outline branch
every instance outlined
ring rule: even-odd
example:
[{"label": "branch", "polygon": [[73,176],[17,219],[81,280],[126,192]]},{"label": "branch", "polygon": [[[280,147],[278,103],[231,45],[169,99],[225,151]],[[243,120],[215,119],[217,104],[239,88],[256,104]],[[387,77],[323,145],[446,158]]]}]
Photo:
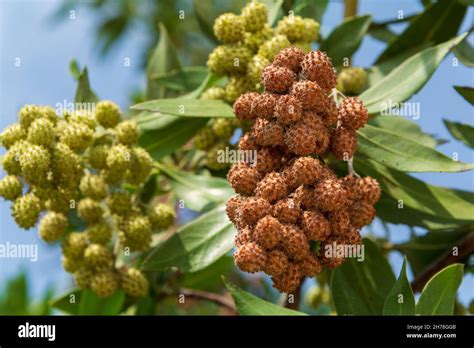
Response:
[{"label": "branch", "polygon": [[186,297],[214,302],[220,306],[225,308],[230,311],[233,315],[237,315],[238,313],[232,300],[229,299],[221,295],[209,292],[199,290],[189,289],[182,289],[178,292]]},{"label": "branch", "polygon": [[352,17],[356,15],[357,14],[358,0],[345,0],[344,14],[344,18]]},{"label": "branch", "polygon": [[414,292],[418,292],[422,290],[425,285],[432,276],[442,269],[451,264],[462,261],[468,256],[474,252],[474,231],[468,234],[467,236],[462,239],[455,245],[452,247],[457,247],[458,251],[457,255],[453,255],[452,250],[450,250],[444,254],[438,259],[434,262],[425,270],[417,276],[414,280],[411,285]]}]

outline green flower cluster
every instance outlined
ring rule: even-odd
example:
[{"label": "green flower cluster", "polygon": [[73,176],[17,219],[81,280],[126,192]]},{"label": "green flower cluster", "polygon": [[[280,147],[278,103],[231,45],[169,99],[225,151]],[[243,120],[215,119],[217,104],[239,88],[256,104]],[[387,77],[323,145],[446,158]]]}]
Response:
[{"label": "green flower cluster", "polygon": [[[235,147],[229,142],[237,128],[247,127],[242,122],[235,118],[216,118],[209,121],[207,125],[199,130],[194,139],[194,144],[197,149],[200,150],[206,151],[206,165],[209,169],[218,171],[227,169],[230,165],[229,163],[219,161],[218,155],[220,151],[224,151],[226,147],[231,148]],[[211,92],[215,89],[214,88],[207,90]]]},{"label": "green flower cluster", "polygon": [[[148,293],[148,279],[139,271],[132,268],[116,268],[116,257],[111,246],[119,242],[123,250],[144,251],[150,248],[152,233],[157,230],[167,228],[174,223],[175,213],[172,207],[162,204],[146,207],[140,204],[138,196],[125,189],[125,185],[140,186],[148,180],[153,168],[153,160],[146,150],[135,145],[139,137],[139,127],[132,121],[121,121],[120,107],[109,101],[102,101],[96,104],[95,112],[72,112],[59,117],[51,107],[44,106],[26,105],[19,111],[19,123],[7,127],[0,136],[0,144],[8,150],[2,160],[2,165],[7,174],[0,182],[0,196],[12,202],[12,215],[18,225],[25,229],[33,228],[39,220],[38,235],[47,243],[62,241],[62,261],[64,269],[73,274],[78,287],[91,289],[98,295],[104,297],[110,296],[121,286],[128,295],[135,297],[144,296]],[[71,222],[71,218],[83,220],[80,224]],[[85,226],[82,231],[74,231],[77,226]]]},{"label": "green flower cluster", "polygon": [[[260,76],[263,68],[271,63],[276,54],[286,47],[295,46],[300,48],[307,52],[311,51],[311,42],[317,40],[319,35],[319,24],[313,20],[291,15],[282,18],[277,24],[276,28],[270,27],[268,23],[268,10],[266,6],[258,1],[254,0],[247,4],[242,10],[240,15],[226,13],[217,18],[213,27],[215,36],[222,44],[216,47],[209,56],[207,64],[210,71],[218,75],[227,76],[229,82],[223,87],[211,87],[201,95],[201,99],[221,100],[232,103],[241,95],[250,91],[262,91]],[[206,151],[206,164],[209,169],[218,171],[228,169],[230,163],[220,163],[218,154],[227,147],[233,148],[229,141],[237,128],[247,128],[251,126],[236,120],[223,118],[212,120],[203,128],[199,131],[195,138],[195,145],[197,149]]]},{"label": "green flower cluster", "polygon": [[319,24],[313,20],[300,17],[293,14],[282,18],[274,29],[268,25],[268,8],[263,4],[255,0],[243,8],[240,15],[226,13],[217,18],[213,27],[215,36],[222,44],[216,47],[209,56],[207,64],[210,71],[218,75],[224,75],[228,77],[228,83],[218,99],[225,99],[232,103],[244,92],[261,90],[260,74],[264,67],[270,64],[276,54],[286,47],[295,46],[300,48],[307,52],[311,50],[311,42],[317,40],[319,35]]},{"label": "green flower cluster", "polygon": [[358,95],[363,92],[367,85],[368,80],[367,73],[363,68],[359,67],[348,67],[341,70],[337,76],[337,89],[341,92],[347,95]]}]

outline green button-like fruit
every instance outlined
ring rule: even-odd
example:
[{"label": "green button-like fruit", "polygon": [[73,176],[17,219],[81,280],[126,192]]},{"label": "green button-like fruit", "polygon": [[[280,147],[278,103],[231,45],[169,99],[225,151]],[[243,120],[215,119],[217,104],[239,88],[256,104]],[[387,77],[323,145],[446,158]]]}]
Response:
[{"label": "green button-like fruit", "polygon": [[29,193],[21,197],[17,198],[12,206],[12,215],[19,226],[25,229],[28,229],[34,226],[38,220],[39,215],[41,210],[41,203],[38,197],[32,193]]},{"label": "green button-like fruit", "polygon": [[20,181],[16,176],[9,175],[0,180],[0,196],[4,197],[7,200],[14,200],[22,194],[22,185]]},{"label": "green button-like fruit", "polygon": [[149,217],[150,221],[155,228],[164,229],[169,227],[173,224],[176,217],[175,210],[171,206],[167,204],[160,203],[152,207],[149,213]]},{"label": "green button-like fruit", "polygon": [[128,268],[125,272],[121,274],[121,283],[122,287],[127,295],[134,297],[142,297],[148,295],[149,284],[146,278],[138,269],[134,268]]},{"label": "green button-like fruit", "polygon": [[48,212],[42,219],[39,226],[39,235],[44,241],[49,242],[57,241],[65,232],[68,225],[68,221],[65,215],[61,213],[53,212]]},{"label": "green button-like fruit", "polygon": [[98,102],[95,109],[95,115],[97,122],[105,128],[114,128],[120,121],[121,115],[120,108],[114,103],[107,100]]}]

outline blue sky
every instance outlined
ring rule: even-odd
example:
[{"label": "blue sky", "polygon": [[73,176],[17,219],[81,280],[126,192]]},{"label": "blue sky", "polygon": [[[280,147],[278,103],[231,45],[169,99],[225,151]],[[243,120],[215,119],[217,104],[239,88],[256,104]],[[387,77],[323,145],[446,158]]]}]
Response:
[{"label": "blue sky", "polygon": [[[71,101],[74,94],[75,84],[68,71],[69,62],[73,58],[88,66],[92,86],[101,98],[114,100],[124,108],[128,105],[130,92],[144,85],[144,77],[140,67],[141,46],[146,43],[144,30],[135,26],[107,58],[102,60],[95,45],[95,17],[81,7],[76,10],[75,19],[68,19],[56,24],[51,22],[50,17],[62,2],[54,0],[46,1],[0,0],[0,129],[16,121],[16,115],[20,107],[27,103],[56,105],[64,100]],[[452,67],[452,53],[445,60],[425,87],[411,99],[421,104],[421,118],[417,121],[423,130],[451,141],[438,149],[447,155],[457,152],[461,161],[474,162],[474,155],[463,144],[451,139],[441,119],[446,118],[450,120],[473,124],[473,109],[453,90],[452,85],[474,86],[474,76],[472,70],[461,65]],[[27,270],[33,285],[33,295],[38,296],[47,285],[53,283],[59,292],[70,286],[70,279],[61,269],[59,248],[39,243],[36,230],[25,231],[18,228],[10,216],[9,203],[0,200],[0,243],[38,243],[40,259],[35,263],[20,259],[0,259],[0,285],[7,278],[15,274],[22,268]],[[381,2],[376,0],[360,0],[359,14],[371,13],[377,22],[394,18],[400,9],[408,16],[422,8],[420,1],[403,1],[389,0]],[[438,174],[434,172],[415,175],[432,184],[468,190],[472,190],[474,181],[473,173]],[[384,47],[382,43],[367,37],[353,59],[353,65],[369,67]],[[332,1],[323,19],[321,31],[325,37],[342,18],[343,1]],[[473,296],[469,289],[474,288],[474,278],[472,275],[464,279],[461,292],[461,299],[466,304]],[[408,238],[407,229],[393,227],[396,242]],[[470,26],[473,20],[473,9],[471,8],[463,23],[464,30]],[[391,260],[396,274],[399,273],[401,257],[395,255]],[[125,68],[123,63],[126,58],[130,58],[131,66]],[[14,65],[21,58],[21,67]],[[394,30],[403,29],[400,24]]]}]

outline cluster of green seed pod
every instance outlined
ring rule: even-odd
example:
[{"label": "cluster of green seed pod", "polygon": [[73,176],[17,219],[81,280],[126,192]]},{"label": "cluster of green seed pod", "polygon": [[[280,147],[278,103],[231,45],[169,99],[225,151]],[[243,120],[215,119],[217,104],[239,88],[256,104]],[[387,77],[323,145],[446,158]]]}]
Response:
[{"label": "cluster of green seed pod", "polygon": [[[243,8],[240,15],[229,13],[223,14],[216,19],[213,27],[215,36],[222,44],[216,47],[209,56],[207,64],[210,71],[218,75],[224,75],[229,79],[225,87],[211,87],[201,95],[201,99],[222,100],[232,104],[240,95],[250,91],[261,91],[262,87],[260,79],[260,75],[264,68],[272,62],[276,54],[286,47],[294,46],[302,49],[306,52],[311,51],[311,43],[319,38],[319,23],[293,14],[283,17],[277,24],[275,28],[270,27],[268,23],[268,9],[263,3],[253,0]],[[203,128],[199,131],[195,138],[195,148],[206,151],[206,164],[209,169],[218,171],[228,169],[229,164],[219,160],[219,153],[227,148],[232,148],[231,139],[237,128],[249,128],[250,125],[231,119],[222,118],[212,120]]]},{"label": "cluster of green seed pod", "polygon": [[194,142],[196,149],[206,151],[206,165],[209,169],[217,171],[228,169],[229,165],[228,162],[219,160],[219,152],[223,151],[227,148],[234,148],[233,144],[231,143],[232,137],[237,129],[246,126],[234,118],[216,118],[210,121],[209,121],[207,125],[199,130],[195,137]]},{"label": "cluster of green seed pod", "polygon": [[139,270],[121,265],[116,257],[119,252],[147,251],[150,247],[153,232],[168,228],[174,223],[175,211],[171,206],[163,204],[147,206],[141,203],[134,187],[139,187],[147,181],[154,167],[152,158],[146,150],[136,145],[139,137],[139,129],[135,122],[128,120],[122,121],[121,112],[117,105],[109,101],[100,101],[95,106],[95,111],[76,111],[58,115],[53,108],[46,106],[25,105],[19,112],[19,122],[6,128],[0,136],[0,144],[8,150],[2,159],[2,166],[7,174],[0,182],[0,196],[12,202],[11,209],[14,220],[21,228],[30,229],[39,222],[38,235],[47,243],[62,242],[62,263],[65,270],[72,273],[78,287],[90,289],[99,296],[108,297],[121,287],[131,297],[145,296],[148,292],[148,280]]},{"label": "cluster of green seed pod", "polygon": [[272,62],[276,54],[286,47],[295,46],[306,52],[311,51],[311,43],[319,38],[319,23],[311,19],[291,14],[282,18],[274,29],[268,25],[268,8],[263,4],[255,0],[243,7],[240,15],[229,13],[223,14],[216,19],[213,27],[215,36],[222,44],[216,47],[209,56],[207,64],[210,71],[218,75],[224,75],[228,77],[228,84],[216,94],[219,98],[232,102],[245,92],[261,90],[260,76],[263,68]]},{"label": "cluster of green seed pod", "polygon": [[366,89],[368,81],[367,72],[363,68],[359,67],[347,67],[341,69],[337,76],[337,89],[344,94],[351,96],[352,95],[358,95]]}]

